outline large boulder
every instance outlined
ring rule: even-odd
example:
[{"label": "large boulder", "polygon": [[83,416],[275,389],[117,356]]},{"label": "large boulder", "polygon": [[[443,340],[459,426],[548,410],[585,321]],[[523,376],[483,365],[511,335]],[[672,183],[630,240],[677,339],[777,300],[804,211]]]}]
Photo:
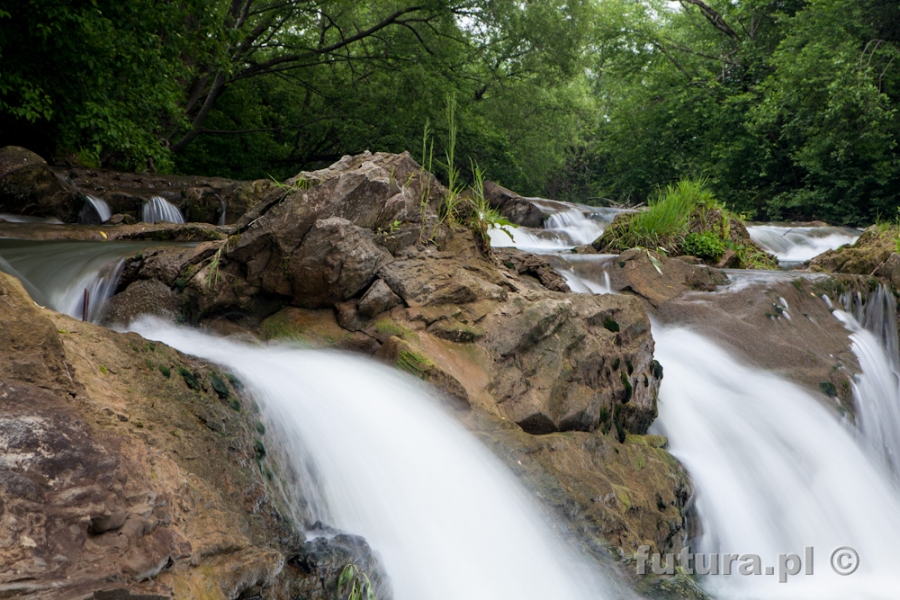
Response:
[{"label": "large boulder", "polygon": [[285,481],[298,480],[260,424],[252,400],[243,396],[239,382],[209,364],[132,334],[120,334],[37,307],[15,279],[0,273],[0,395],[4,399],[0,427],[0,596],[25,599],[87,598],[226,599],[245,597],[331,599],[343,564],[356,563],[377,575],[378,565],[363,540],[334,531],[313,532],[308,539],[295,528],[293,516],[305,513],[273,483],[276,474]]},{"label": "large boulder", "polygon": [[547,217],[547,213],[539,208],[533,201],[540,199],[525,198],[491,181],[484,181],[484,197],[492,207],[496,209],[511,222],[524,227],[541,228]]},{"label": "large boulder", "polygon": [[[127,263],[122,286],[141,279],[160,279],[180,297],[185,317],[227,333],[365,352],[440,389],[472,428],[512,462],[520,476],[537,485],[541,495],[578,532],[592,531],[592,548],[605,536],[628,557],[644,542],[664,551],[680,549],[689,487],[682,468],[662,447],[665,440],[645,437],[655,415],[661,370],[654,360],[650,322],[640,297],[574,295],[546,259],[511,250],[485,253],[473,231],[441,213],[446,190],[407,155],[367,154],[345,158],[327,169],[299,174],[247,212],[227,241],[212,241],[191,249],[175,248],[147,251]],[[699,266],[697,285],[715,280],[714,272]]]},{"label": "large boulder", "polygon": [[74,222],[84,202],[83,198],[73,187],[66,184],[47,164],[45,160],[36,154],[24,148],[12,146],[0,148],[0,213],[47,218],[54,218],[67,222]]}]

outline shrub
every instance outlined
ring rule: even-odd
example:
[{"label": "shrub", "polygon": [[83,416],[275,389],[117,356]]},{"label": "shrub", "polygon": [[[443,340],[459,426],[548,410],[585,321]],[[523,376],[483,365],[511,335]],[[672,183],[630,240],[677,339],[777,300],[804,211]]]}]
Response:
[{"label": "shrub", "polygon": [[724,241],[712,232],[708,231],[701,233],[690,233],[686,235],[681,245],[683,253],[704,259],[708,259],[714,261],[718,261],[725,252],[726,248]]},{"label": "shrub", "polygon": [[635,247],[657,248],[655,247],[672,248],[679,246],[687,234],[692,216],[696,210],[724,209],[701,180],[682,180],[676,184],[667,186],[650,204],[648,209],[632,215],[619,225],[615,224],[608,229],[606,244],[607,248],[623,250]]}]

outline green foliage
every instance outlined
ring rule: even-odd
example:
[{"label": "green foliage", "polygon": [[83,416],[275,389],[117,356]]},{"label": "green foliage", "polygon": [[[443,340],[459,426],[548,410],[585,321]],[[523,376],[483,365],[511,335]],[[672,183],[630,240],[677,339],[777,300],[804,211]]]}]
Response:
[{"label": "green foliage", "polygon": [[228,398],[230,394],[230,390],[222,379],[217,373],[213,372],[209,376],[212,388],[222,400]]},{"label": "green foliage", "polygon": [[375,591],[367,574],[351,563],[344,567],[339,576],[337,584],[337,592],[339,598],[347,600],[375,600],[376,596]]},{"label": "green foliage", "polygon": [[710,231],[700,233],[692,232],[686,235],[682,244],[682,251],[686,254],[713,261],[718,261],[725,252],[726,248],[725,241]]},{"label": "green foliage", "polygon": [[170,378],[171,374],[170,368],[164,365],[159,365],[158,369],[159,369],[160,373],[166,378]]},{"label": "green foliage", "polygon": [[704,5],[690,3],[678,8],[657,0],[641,3],[609,0],[598,23],[590,77],[595,92],[596,110],[589,142],[572,147],[560,187],[570,198],[592,197],[627,203],[647,201],[659,184],[704,174],[712,190],[736,209],[758,219],[822,219],[834,223],[869,224],[878,210],[892,213],[899,202],[900,116],[900,60],[900,7],[894,3],[857,3],[832,0],[773,2],[708,0]]},{"label": "green foliage", "polygon": [[201,387],[196,377],[186,368],[180,365],[177,370],[184,380],[186,384],[190,389],[195,390],[200,390]]},{"label": "green foliage", "polygon": [[675,249],[680,247],[687,235],[692,218],[698,211],[702,213],[710,209],[722,207],[716,200],[703,181],[693,180],[683,180],[662,190],[650,204],[648,209],[632,215],[610,227],[605,234],[607,247],[619,250],[624,250],[635,247]]}]

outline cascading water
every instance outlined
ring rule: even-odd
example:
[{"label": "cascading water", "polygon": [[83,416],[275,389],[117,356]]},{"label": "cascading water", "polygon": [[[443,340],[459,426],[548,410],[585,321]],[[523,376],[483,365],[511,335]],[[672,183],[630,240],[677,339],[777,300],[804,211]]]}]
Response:
[{"label": "cascading water", "polygon": [[533,229],[522,227],[508,229],[513,239],[497,228],[493,228],[489,233],[493,247],[513,247],[537,253],[550,253],[566,251],[578,245],[590,244],[602,234],[608,224],[623,210],[603,207],[593,207],[562,202],[533,199],[532,203],[548,215],[544,223],[544,229]]},{"label": "cascading water", "polygon": [[152,223],[163,221],[179,224],[185,223],[185,220],[180,210],[175,206],[165,199],[159,196],[154,196],[142,206],[142,221]]},{"label": "cascading water", "polygon": [[[660,395],[660,416],[655,428],[670,438],[670,450],[690,471],[696,494],[696,509],[704,532],[694,546],[694,553],[758,554],[766,567],[776,565],[779,554],[795,553],[802,557],[806,547],[814,547],[814,574],[792,576],[787,583],[778,583],[776,576],[758,575],[705,576],[700,580],[717,598],[815,600],[894,599],[900,586],[900,573],[895,566],[893,545],[900,533],[900,490],[858,444],[853,434],[808,392],[771,374],[739,364],[726,351],[701,336],[684,329],[654,327],[657,357],[666,369]],[[861,556],[857,572],[843,578],[833,572],[828,561],[834,549],[848,545]]]},{"label": "cascading water", "polygon": [[837,248],[842,245],[855,243],[861,232],[852,228],[828,226],[799,226],[768,224],[748,225],[747,230],[752,240],[774,255],[784,267],[789,267],[798,265],[828,250]]},{"label": "cascading water", "polygon": [[363,535],[381,558],[397,600],[595,599],[612,597],[590,575],[579,557],[557,538],[521,487],[499,461],[458,424],[411,377],[368,360],[334,352],[248,346],[150,320],[141,320],[131,327],[142,335],[233,369],[254,395],[271,421],[282,428],[300,470],[305,470],[306,457],[313,462],[317,486],[324,501],[316,516],[344,530]]},{"label": "cascading water", "polygon": [[107,202],[104,200],[91,195],[86,195],[86,205],[90,207],[94,212],[100,223],[104,223],[110,219],[112,215],[111,210]]},{"label": "cascading water", "polygon": [[900,355],[898,351],[898,336],[895,299],[889,288],[883,284],[869,292],[864,299],[860,293],[842,295],[840,301],[847,312],[837,310],[833,314],[842,321],[851,333],[852,350],[857,358],[862,372],[854,377],[853,392],[858,424],[861,434],[894,472],[900,474]]},{"label": "cascading water", "polygon": [[17,277],[36,303],[79,319],[84,316],[85,289],[89,298],[87,316],[89,321],[96,321],[101,317],[106,300],[115,290],[121,271],[123,259],[147,247],[147,242],[44,242],[20,240],[0,239],[0,270]]}]

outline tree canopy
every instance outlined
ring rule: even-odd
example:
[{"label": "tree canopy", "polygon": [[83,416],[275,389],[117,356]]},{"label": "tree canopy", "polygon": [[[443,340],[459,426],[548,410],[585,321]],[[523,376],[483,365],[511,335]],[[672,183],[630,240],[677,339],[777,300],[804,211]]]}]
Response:
[{"label": "tree canopy", "polygon": [[419,149],[426,124],[446,140],[446,103],[452,96],[458,105],[458,154],[483,168],[491,178],[521,192],[587,202],[643,203],[662,187],[684,178],[701,178],[734,209],[767,219],[818,219],[855,224],[895,215],[900,203],[898,157],[900,74],[900,3],[896,0],[427,0],[15,0],[0,0],[0,135],[5,143],[23,144],[55,161],[248,178],[289,175],[365,149],[395,151]]}]

